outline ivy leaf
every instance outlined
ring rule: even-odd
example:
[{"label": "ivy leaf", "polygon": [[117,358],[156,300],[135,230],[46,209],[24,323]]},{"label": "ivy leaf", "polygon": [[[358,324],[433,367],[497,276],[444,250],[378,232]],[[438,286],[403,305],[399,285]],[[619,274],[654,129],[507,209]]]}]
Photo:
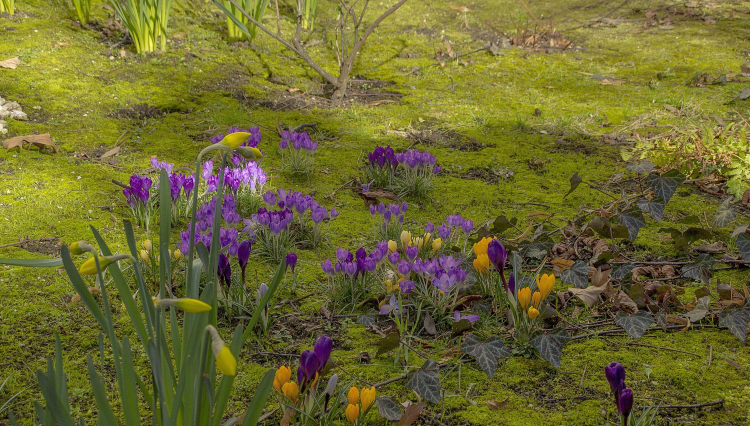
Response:
[{"label": "ivy leaf", "polygon": [[665,207],[665,204],[662,199],[657,197],[651,200],[647,200],[646,198],[640,198],[638,201],[638,207],[644,212],[645,212],[655,220],[660,223],[662,219]]},{"label": "ivy leaf", "polygon": [[501,358],[509,357],[511,354],[498,337],[492,337],[484,342],[479,341],[473,334],[468,334],[461,346],[462,352],[473,357],[488,377],[493,379],[498,363]]},{"label": "ivy leaf", "polygon": [[610,277],[617,280],[622,280],[632,272],[636,265],[633,263],[629,263],[621,266],[613,271]]},{"label": "ivy leaf", "polygon": [[589,280],[588,276],[591,272],[591,267],[582,261],[577,261],[571,268],[562,272],[561,277],[562,284],[569,284],[574,286],[575,288],[582,289],[587,287]]},{"label": "ivy leaf", "polygon": [[692,224],[700,224],[700,220],[697,216],[693,215],[689,215],[691,216],[686,216],[681,219],[675,223],[691,225]]},{"label": "ivy leaf", "polygon": [[629,236],[628,230],[626,226],[619,225],[611,226],[610,222],[606,219],[602,217],[596,216],[589,222],[587,226],[594,230],[601,236],[605,238],[628,238]]},{"label": "ivy leaf", "polygon": [[569,190],[564,197],[564,198],[568,196],[571,193],[582,183],[582,178],[576,173],[578,172],[574,172],[572,176],[571,176],[569,180],[570,184],[570,188]]},{"label": "ivy leaf", "polygon": [[565,331],[566,330],[561,330],[560,332],[556,333],[536,335],[529,343],[538,350],[543,359],[547,361],[556,368],[559,368],[561,360],[563,346],[571,339]]},{"label": "ivy leaf", "polygon": [[699,240],[709,240],[713,238],[713,234],[708,230],[703,228],[697,227],[690,227],[681,234],[685,239],[691,243],[695,242]]},{"label": "ivy leaf", "polygon": [[615,323],[623,328],[629,335],[635,339],[642,337],[652,324],[655,322],[653,317],[649,312],[641,311],[631,315],[624,314],[623,312],[618,312],[615,318]]},{"label": "ivy leaf", "polygon": [[741,257],[746,260],[750,260],[750,234],[745,233],[741,233],[737,238],[736,243],[739,249]]},{"label": "ivy leaf", "polygon": [[704,296],[699,299],[695,306],[693,310],[684,314],[691,322],[697,322],[703,319],[708,313],[710,309],[710,296]]},{"label": "ivy leaf", "polygon": [[439,403],[441,400],[441,391],[436,361],[431,360],[427,360],[421,368],[409,374],[407,380],[406,386],[428,401],[434,403]]},{"label": "ivy leaf", "polygon": [[533,243],[526,248],[523,252],[523,256],[536,259],[541,259],[548,255],[549,251],[554,247],[555,242],[552,238],[548,236],[544,236]]},{"label": "ivy leaf", "polygon": [[656,166],[648,160],[644,160],[638,163],[633,163],[626,165],[626,169],[631,172],[635,172],[641,174],[648,173],[652,171]]},{"label": "ivy leaf", "polygon": [[736,217],[737,213],[736,209],[732,205],[732,197],[729,197],[720,205],[716,212],[712,222],[712,228],[714,229],[721,228],[727,225],[733,221]]},{"label": "ivy leaf", "polygon": [[723,311],[720,316],[720,320],[719,322],[720,326],[727,327],[732,334],[744,343],[746,341],[748,321],[750,323],[750,312],[746,309],[732,309]]},{"label": "ivy leaf", "polygon": [[741,225],[736,227],[733,231],[731,235],[732,238],[735,238],[741,234],[746,232],[748,229],[748,225],[744,224],[746,225]]},{"label": "ivy leaf", "polygon": [[379,415],[383,418],[390,421],[399,421],[402,417],[401,405],[393,398],[389,397],[377,397],[376,400],[376,404],[378,411]]},{"label": "ivy leaf", "polygon": [[619,215],[619,223],[627,227],[628,234],[628,238],[630,241],[634,241],[638,234],[640,229],[646,226],[646,223],[641,212],[637,210],[631,210],[624,212]]},{"label": "ivy leaf", "polygon": [[508,229],[515,227],[518,220],[515,217],[509,220],[506,216],[502,215],[496,218],[493,222],[492,231],[497,234],[501,234]]},{"label": "ivy leaf", "polygon": [[400,336],[398,332],[392,332],[387,335],[379,340],[377,344],[378,346],[378,350],[376,356],[380,355],[394,349],[399,346],[400,340]]},{"label": "ivy leaf", "polygon": [[669,202],[669,201],[676,191],[677,187],[685,181],[686,177],[677,170],[672,170],[661,175],[654,173],[650,173],[647,177],[647,182],[657,196],[663,199],[665,204]]},{"label": "ivy leaf", "polygon": [[694,264],[683,266],[682,271],[682,276],[698,281],[702,281],[707,286],[713,274],[712,267],[715,261],[713,257],[705,253],[698,258]]}]

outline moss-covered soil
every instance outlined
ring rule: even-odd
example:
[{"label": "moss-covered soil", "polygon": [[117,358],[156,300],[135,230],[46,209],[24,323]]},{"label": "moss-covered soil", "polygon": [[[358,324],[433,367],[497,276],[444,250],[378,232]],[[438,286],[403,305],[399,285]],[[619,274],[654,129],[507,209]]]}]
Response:
[{"label": "moss-covered soil", "polygon": [[[371,243],[371,219],[355,188],[362,156],[379,144],[404,149],[416,141],[403,136],[411,131],[435,132],[443,137],[418,139],[414,147],[434,152],[444,169],[430,200],[412,204],[406,225],[415,229],[428,220],[440,223],[447,214],[460,213],[478,223],[501,214],[523,218],[534,211],[552,212],[559,222],[610,201],[607,196],[583,186],[565,199],[569,176],[576,171],[588,182],[603,184],[625,168],[621,155],[634,131],[645,134],[668,125],[692,125],[747,116],[748,104],[733,99],[744,86],[734,82],[694,87],[686,84],[696,73],[737,74],[750,55],[750,1],[697,1],[680,8],[695,14],[656,9],[656,19],[645,11],[664,5],[657,1],[603,2],[564,0],[527,2],[537,19],[562,31],[565,49],[500,49],[498,56],[484,50],[454,60],[444,54],[461,55],[502,39],[500,31],[512,37],[539,26],[519,1],[479,0],[464,4],[444,0],[410,1],[378,29],[359,56],[354,70],[361,78],[391,82],[385,90],[403,95],[379,98],[398,102],[371,102],[363,97],[338,109],[314,100],[322,93],[321,78],[269,37],[261,34],[252,44],[227,42],[225,18],[209,3],[175,0],[167,52],[142,57],[96,28],[107,26],[113,9],[102,1],[94,0],[93,18],[101,24],[86,29],[73,24],[74,9],[60,0],[18,0],[16,16],[0,15],[0,60],[18,56],[22,64],[14,70],[0,68],[0,96],[20,103],[31,119],[27,122],[10,120],[8,137],[49,132],[61,150],[57,154],[0,149],[0,257],[47,257],[11,244],[25,238],[53,237],[64,243],[91,238],[90,226],[98,228],[114,248],[125,248],[122,224],[128,215],[120,189],[111,182],[148,169],[151,155],[187,167],[211,136],[232,126],[260,125],[271,188],[291,188],[315,195],[315,199],[342,212],[332,225],[330,248],[301,250],[298,285],[280,296],[292,298],[318,291],[299,305],[301,324],[295,328],[280,321],[271,330],[272,338],[258,342],[266,352],[300,353],[324,330],[335,338],[334,356],[349,372],[373,383],[403,374],[389,354],[362,364],[357,358],[363,351],[374,355],[377,336],[348,318],[306,332],[308,326],[321,323],[320,308],[327,303],[319,264],[340,246],[350,249]],[[422,423],[455,425],[610,424],[616,416],[602,368],[612,360],[624,363],[638,406],[726,401],[722,406],[696,410],[661,410],[656,424],[741,425],[750,423],[749,350],[725,329],[693,329],[682,332],[652,332],[632,346],[628,337],[606,336],[577,340],[565,346],[560,370],[542,360],[516,357],[501,361],[495,378],[489,381],[474,363],[444,374],[445,405],[432,407]],[[40,397],[33,374],[53,350],[54,333],[61,333],[74,409],[89,419],[96,414],[85,371],[86,355],[98,353],[98,326],[82,305],[71,300],[74,292],[62,271],[0,267],[0,380],[12,376],[0,400],[26,388],[12,408],[30,425],[34,401]],[[639,259],[681,257],[658,230],[688,215],[711,218],[721,199],[685,185],[666,209],[664,223],[650,222],[626,252]],[[316,171],[309,180],[295,179],[280,170],[276,124],[317,123]],[[248,346],[239,371],[232,411],[240,413],[264,370],[282,360],[253,356]],[[319,29],[309,36],[313,58],[328,65],[336,62],[322,28],[332,27],[335,3],[325,0]],[[443,336],[424,349],[438,361],[458,342]],[[401,382],[382,387],[378,394],[416,400]],[[748,280],[743,270],[723,275],[739,290]],[[119,140],[123,147],[114,158],[94,161]],[[273,267],[257,262],[253,266],[264,281]],[[507,400],[507,407],[492,411],[487,402]],[[123,313],[120,332],[132,332]],[[699,286],[687,282],[685,300]],[[604,84],[594,76],[611,77],[616,84]],[[372,2],[375,10],[383,10],[390,2]],[[466,13],[450,8],[451,4],[469,7]],[[729,242],[730,227],[718,233]],[[372,415],[368,424],[386,424]],[[285,20],[284,34],[293,30]]]}]

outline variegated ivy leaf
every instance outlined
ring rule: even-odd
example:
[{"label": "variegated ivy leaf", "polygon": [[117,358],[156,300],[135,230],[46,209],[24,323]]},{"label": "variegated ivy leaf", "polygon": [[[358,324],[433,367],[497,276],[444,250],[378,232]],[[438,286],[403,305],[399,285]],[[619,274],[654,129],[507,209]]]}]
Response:
[{"label": "variegated ivy leaf", "polygon": [[505,347],[500,339],[496,337],[492,337],[483,342],[479,341],[473,334],[468,334],[461,346],[461,351],[473,357],[488,377],[493,378],[497,368],[498,362],[501,358],[509,357],[511,355],[509,350]]}]

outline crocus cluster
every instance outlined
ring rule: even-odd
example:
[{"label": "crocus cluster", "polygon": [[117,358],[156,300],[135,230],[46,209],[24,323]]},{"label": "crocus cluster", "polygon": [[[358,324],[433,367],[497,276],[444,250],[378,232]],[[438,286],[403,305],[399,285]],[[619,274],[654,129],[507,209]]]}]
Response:
[{"label": "crocus cluster", "polygon": [[408,204],[405,202],[400,204],[387,204],[381,203],[377,205],[370,205],[369,210],[374,222],[374,231],[376,240],[395,240],[399,234],[405,218],[405,215],[408,209]]},{"label": "crocus cluster", "polygon": [[[243,142],[238,146],[245,146],[254,148],[258,146],[262,139],[259,127],[256,126],[244,129],[232,126],[226,134],[229,134],[241,132],[250,134],[251,135]],[[234,152],[231,158],[232,165],[239,166],[246,161],[239,153]],[[210,138],[211,143],[214,144],[221,142],[225,136],[223,133],[219,133],[218,135]]]},{"label": "crocus cluster", "polygon": [[613,362],[605,367],[605,375],[615,398],[617,409],[621,419],[621,425],[624,426],[628,424],[628,419],[632,410],[633,404],[633,395],[632,390],[626,387],[625,382],[625,368],[619,363]]},{"label": "crocus cluster", "polygon": [[388,146],[384,148],[377,146],[374,151],[368,154],[369,165],[373,167],[384,168],[389,168],[395,171],[399,163],[397,156],[392,148]]},{"label": "crocus cluster", "polygon": [[384,147],[377,146],[374,151],[368,154],[368,162],[363,169],[366,181],[371,182],[375,187],[382,188],[388,188],[395,183],[398,164],[399,164],[394,151],[390,146]]},{"label": "crocus cluster", "polygon": [[431,173],[436,174],[440,172],[440,167],[436,165],[436,156],[429,153],[430,152],[413,149],[405,152],[395,154],[395,157],[398,163],[409,169],[422,169],[429,170]]},{"label": "crocus cluster", "polygon": [[158,172],[163,169],[167,171],[170,184],[170,192],[172,203],[172,217],[174,221],[178,220],[183,212],[187,218],[189,211],[189,204],[190,196],[194,188],[195,184],[193,176],[179,173],[173,173],[174,165],[165,161],[159,161],[156,156],[151,156],[150,163],[152,168]]},{"label": "crocus cluster", "polygon": [[[313,350],[305,350],[300,357],[300,364],[296,373],[297,383],[291,382],[291,370],[285,366],[280,367],[275,374],[274,387],[292,401],[296,400],[296,397],[299,392],[313,391],[317,384],[318,380],[330,358],[332,350],[332,339],[322,334],[315,343]],[[294,392],[287,387],[290,386],[294,388]],[[288,391],[283,390],[286,387]]]},{"label": "crocus cluster", "polygon": [[278,144],[282,154],[282,167],[290,169],[293,173],[301,173],[308,174],[313,171],[314,163],[314,154],[318,147],[318,143],[312,140],[306,132],[297,132],[283,131],[281,135],[281,140]]},{"label": "crocus cluster", "polygon": [[352,307],[368,293],[371,285],[375,281],[376,271],[388,254],[388,242],[377,242],[377,247],[368,254],[365,248],[361,247],[354,253],[339,247],[336,252],[336,260],[335,264],[330,258],[321,263],[321,268],[328,278],[332,293],[336,296],[342,298],[352,304]]},{"label": "crocus cluster", "polygon": [[[237,255],[239,246],[238,239],[240,232],[236,227],[242,219],[236,210],[237,206],[235,198],[230,194],[224,194],[220,212],[222,216],[223,222],[219,230],[221,234],[219,238],[221,249],[228,248],[228,253],[231,257]],[[200,206],[196,213],[195,232],[195,243],[203,242],[210,251],[212,234],[211,230],[214,216],[216,212],[216,197],[213,198]],[[180,248],[184,254],[188,252],[190,236],[190,223],[185,231],[180,232],[181,244]]]},{"label": "crocus cluster", "polygon": [[282,209],[293,209],[298,213],[297,218],[299,224],[304,226],[306,220],[306,212],[309,212],[310,218],[314,224],[319,224],[326,218],[334,219],[339,214],[335,207],[331,209],[330,214],[327,208],[316,202],[312,196],[295,191],[287,191],[281,188],[276,191],[268,191],[263,196],[263,200],[271,206],[277,206]]},{"label": "crocus cluster", "polygon": [[436,156],[426,151],[421,151],[414,149],[401,153],[396,153],[389,145],[388,147],[376,147],[373,152],[368,154],[368,163],[364,166],[365,181],[370,182],[377,187],[395,190],[401,195],[424,196],[431,187],[433,179],[442,170],[436,163]]},{"label": "crocus cluster", "polygon": [[[267,177],[263,169],[255,161],[247,161],[234,167],[230,166],[226,167],[224,171],[224,188],[235,195],[246,192],[250,194],[255,194],[260,192],[267,181]],[[210,193],[216,191],[218,187],[220,171],[214,172],[214,164],[212,160],[208,160],[203,163],[201,176],[206,185],[205,193]]]},{"label": "crocus cluster", "polygon": [[257,249],[257,253],[271,263],[280,263],[284,256],[294,248],[294,241],[291,234],[291,228],[294,218],[294,211],[288,208],[270,210],[265,208],[260,208],[256,214],[252,214],[250,218],[244,220],[246,227],[242,230],[249,233],[255,240]]},{"label": "crocus cluster", "polygon": [[130,177],[129,186],[123,189],[123,194],[131,211],[134,221],[139,225],[147,229],[149,228],[151,213],[153,205],[150,201],[150,190],[153,183],[149,176],[134,174]]},{"label": "crocus cluster", "polygon": [[376,389],[374,386],[369,388],[364,388],[360,391],[355,387],[351,387],[347,395],[347,407],[345,410],[345,417],[349,423],[354,424],[359,418],[364,416],[376,400]]}]

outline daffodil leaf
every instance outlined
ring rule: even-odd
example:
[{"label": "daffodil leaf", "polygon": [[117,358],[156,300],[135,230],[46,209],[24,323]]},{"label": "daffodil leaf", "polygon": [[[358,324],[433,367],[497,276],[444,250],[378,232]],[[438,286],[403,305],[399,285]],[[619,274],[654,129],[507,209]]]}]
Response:
[{"label": "daffodil leaf", "polygon": [[643,174],[651,172],[655,167],[653,163],[648,160],[644,160],[638,163],[632,163],[627,165],[626,168],[629,171],[638,173]]},{"label": "daffodil leaf", "polygon": [[537,349],[541,356],[553,366],[558,369],[561,362],[562,350],[563,346],[570,340],[570,338],[565,330],[561,330],[557,333],[543,334],[538,335],[531,340],[530,343],[533,347]]},{"label": "daffodil leaf", "polygon": [[622,312],[618,312],[615,318],[615,323],[623,328],[626,332],[628,334],[635,339],[641,338],[655,321],[652,315],[648,312],[644,311],[640,311],[632,315],[627,315]]},{"label": "daffodil leaf", "polygon": [[742,308],[744,309],[736,309],[726,310],[721,313],[719,322],[720,326],[727,327],[732,334],[744,343],[746,341],[747,333],[747,327],[750,320],[750,310]]},{"label": "daffodil leaf", "polygon": [[649,185],[657,196],[663,198],[665,205],[669,201],[676,191],[677,187],[685,181],[686,177],[677,170],[672,170],[661,175],[654,173],[650,173],[646,179]]},{"label": "daffodil leaf", "polygon": [[662,220],[665,207],[665,204],[661,198],[658,197],[651,200],[644,198],[640,198],[638,201],[638,206],[642,211],[646,213],[659,223]]},{"label": "daffodil leaf", "polygon": [[591,267],[586,262],[578,261],[570,268],[562,272],[561,277],[561,281],[565,284],[573,285],[576,288],[582,289],[587,287],[589,280],[588,276],[591,272]]},{"label": "daffodil leaf", "polygon": [[619,223],[627,228],[628,236],[629,241],[634,241],[638,234],[640,229],[646,226],[646,223],[641,211],[635,210],[635,208],[619,214]]},{"label": "daffodil leaf", "polygon": [[566,197],[571,193],[583,182],[581,177],[575,172],[570,178],[569,180],[570,184],[570,188],[569,190],[564,197]]},{"label": "daffodil leaf", "polygon": [[735,218],[737,214],[736,209],[732,205],[732,197],[728,197],[719,207],[716,212],[712,222],[712,229],[722,228],[732,222]]},{"label": "daffodil leaf", "polygon": [[473,357],[488,377],[493,379],[498,363],[501,358],[509,357],[511,355],[509,351],[498,337],[493,337],[483,342],[479,341],[473,334],[468,334],[461,346],[462,352]]},{"label": "daffodil leaf", "polygon": [[715,261],[713,257],[706,253],[703,253],[693,264],[684,266],[681,271],[683,276],[698,281],[702,281],[706,286],[713,275],[712,267]]},{"label": "daffodil leaf", "polygon": [[738,235],[736,240],[736,244],[738,248],[743,259],[750,260],[750,234],[744,233],[744,232]]},{"label": "daffodil leaf", "polygon": [[406,384],[408,388],[414,391],[423,398],[432,403],[440,403],[442,396],[438,371],[436,362],[432,360],[427,360],[421,368],[413,372],[408,375]]},{"label": "daffodil leaf", "polygon": [[400,404],[392,397],[377,397],[376,400],[376,404],[378,411],[379,415],[383,418],[390,421],[399,421],[402,416],[402,412]]},{"label": "daffodil leaf", "polygon": [[378,350],[376,356],[380,355],[394,349],[399,346],[400,340],[400,336],[398,332],[393,332],[380,339],[378,342]]}]

